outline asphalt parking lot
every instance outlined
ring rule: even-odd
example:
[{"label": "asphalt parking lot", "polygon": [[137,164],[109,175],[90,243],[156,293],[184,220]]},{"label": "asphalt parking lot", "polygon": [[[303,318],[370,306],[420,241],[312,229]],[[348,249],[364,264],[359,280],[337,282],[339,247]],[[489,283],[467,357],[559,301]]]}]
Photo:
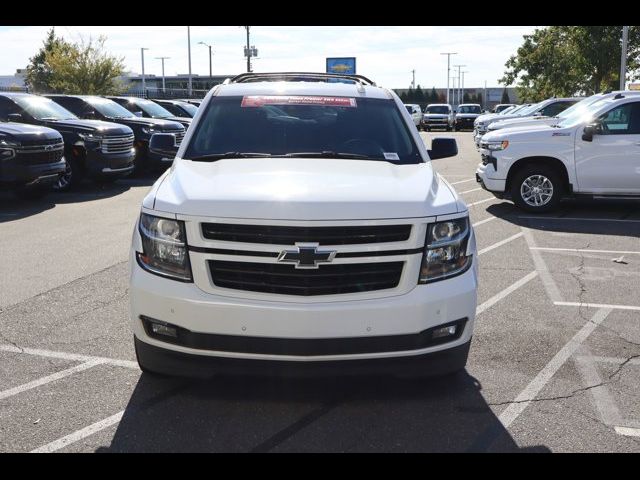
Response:
[{"label": "asphalt parking lot", "polygon": [[469,206],[478,241],[480,281],[476,328],[466,372],[451,378],[420,380],[386,378],[330,379],[217,378],[207,381],[146,377],[137,368],[128,321],[128,252],[132,228],[153,178],[129,179],[99,189],[87,182],[79,192],[49,196],[39,202],[22,202],[0,192],[0,452],[242,451],[341,451],[640,452],[640,205],[636,202],[565,202],[557,213],[531,217],[480,189],[473,176],[479,156],[469,132],[448,133],[432,132],[423,137],[454,136],[461,150],[458,157],[433,161],[436,170],[451,182]]}]

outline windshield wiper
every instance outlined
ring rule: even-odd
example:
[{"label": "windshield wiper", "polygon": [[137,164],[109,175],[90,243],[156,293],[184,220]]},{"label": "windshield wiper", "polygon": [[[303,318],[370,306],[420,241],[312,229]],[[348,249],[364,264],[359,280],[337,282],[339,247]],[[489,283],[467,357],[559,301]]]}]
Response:
[{"label": "windshield wiper", "polygon": [[349,153],[345,153],[330,151],[322,151],[320,152],[302,152],[290,153],[282,156],[289,158],[290,157],[308,158],[312,157],[331,158],[359,159],[372,160],[387,160],[380,157],[374,157],[366,155],[361,154]]},{"label": "windshield wiper", "polygon": [[42,117],[38,120],[45,121],[58,121],[59,119],[55,117]]},{"label": "windshield wiper", "polygon": [[200,161],[214,161],[222,159],[233,158],[265,158],[273,156],[267,153],[241,152],[227,152],[225,153],[209,154],[191,157],[192,158],[185,158],[185,160]]}]

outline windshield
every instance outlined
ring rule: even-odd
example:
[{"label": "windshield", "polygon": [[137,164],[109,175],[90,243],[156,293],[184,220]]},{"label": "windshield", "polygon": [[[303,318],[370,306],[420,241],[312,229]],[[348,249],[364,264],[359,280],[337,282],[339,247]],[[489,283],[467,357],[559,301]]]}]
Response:
[{"label": "windshield", "polygon": [[602,96],[598,94],[584,99],[576,103],[570,107],[560,113],[555,117],[563,119],[573,115],[577,112],[581,112],[585,111],[588,107],[590,105],[599,99]]},{"label": "windshield", "polygon": [[543,107],[543,102],[539,102],[541,103],[532,104],[518,111],[517,114],[519,116],[529,116],[536,112],[538,110]]},{"label": "windshield", "polygon": [[513,107],[513,105],[499,105],[497,106],[496,107],[496,113],[501,113],[501,112]]},{"label": "windshield", "polygon": [[409,130],[393,100],[362,98],[311,96],[234,96],[230,97],[215,97],[209,102],[183,157],[192,160],[212,161],[222,158],[253,156],[273,156],[345,158],[389,161],[402,164],[423,162]]},{"label": "windshield", "polygon": [[[596,101],[592,101],[587,105],[582,106],[583,101],[573,106],[575,107],[580,106],[583,108],[577,108],[563,118],[556,126],[561,128],[568,127],[582,123],[586,123],[592,120],[596,111],[597,111],[607,104],[611,103],[612,99],[610,98],[602,98]],[[567,109],[566,112],[571,109]]]},{"label": "windshield", "polygon": [[499,115],[503,115],[508,114],[518,109],[518,106],[511,106],[509,107],[504,109],[498,112]]},{"label": "windshield", "polygon": [[152,101],[144,99],[136,98],[131,103],[148,115],[153,118],[165,118],[174,116],[168,110]]},{"label": "windshield", "polygon": [[44,97],[34,96],[17,96],[12,98],[18,105],[34,118],[38,120],[63,120],[76,119],[79,118],[66,109],[50,99]]},{"label": "windshield", "polygon": [[478,113],[477,114],[481,113],[481,107],[478,105],[461,105],[459,108],[459,112],[457,113],[474,114]]},{"label": "windshield", "polygon": [[128,118],[135,117],[135,115],[117,103],[111,100],[98,97],[88,97],[83,99],[97,111],[104,116],[108,118],[118,119],[119,118]]},{"label": "windshield", "polygon": [[198,110],[198,108],[194,105],[187,103],[179,103],[180,107],[184,110],[193,118],[196,114]]},{"label": "windshield", "polygon": [[431,105],[426,107],[426,113],[435,114],[448,114],[449,112],[449,107],[445,105]]}]

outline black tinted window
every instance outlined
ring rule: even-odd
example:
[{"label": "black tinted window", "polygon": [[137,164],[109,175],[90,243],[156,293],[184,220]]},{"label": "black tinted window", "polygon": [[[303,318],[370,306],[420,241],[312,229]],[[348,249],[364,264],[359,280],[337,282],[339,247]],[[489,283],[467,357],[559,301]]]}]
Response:
[{"label": "black tinted window", "polygon": [[449,107],[447,106],[428,106],[426,110],[426,113],[435,114],[448,114],[449,112]]},{"label": "black tinted window", "polygon": [[[203,118],[198,124],[185,155],[185,159],[229,152],[265,153],[276,156],[298,153],[329,152],[350,154],[403,163],[417,163],[422,161],[409,130],[395,104],[392,100],[333,97],[270,97],[214,97],[207,106]],[[284,104],[282,99],[293,99],[293,103]],[[324,103],[318,104],[316,99],[323,99]]]},{"label": "black tinted window", "polygon": [[599,121],[601,125],[601,133],[606,135],[625,134],[640,134],[640,102],[634,102],[625,104],[614,108],[600,117]]}]

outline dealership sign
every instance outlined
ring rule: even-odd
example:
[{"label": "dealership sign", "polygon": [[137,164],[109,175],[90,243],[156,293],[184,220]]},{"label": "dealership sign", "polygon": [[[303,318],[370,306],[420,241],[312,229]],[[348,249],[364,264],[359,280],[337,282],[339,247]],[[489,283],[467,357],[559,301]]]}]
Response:
[{"label": "dealership sign", "polygon": [[356,75],[356,57],[342,57],[340,58],[326,58],[326,73],[339,74]]}]

